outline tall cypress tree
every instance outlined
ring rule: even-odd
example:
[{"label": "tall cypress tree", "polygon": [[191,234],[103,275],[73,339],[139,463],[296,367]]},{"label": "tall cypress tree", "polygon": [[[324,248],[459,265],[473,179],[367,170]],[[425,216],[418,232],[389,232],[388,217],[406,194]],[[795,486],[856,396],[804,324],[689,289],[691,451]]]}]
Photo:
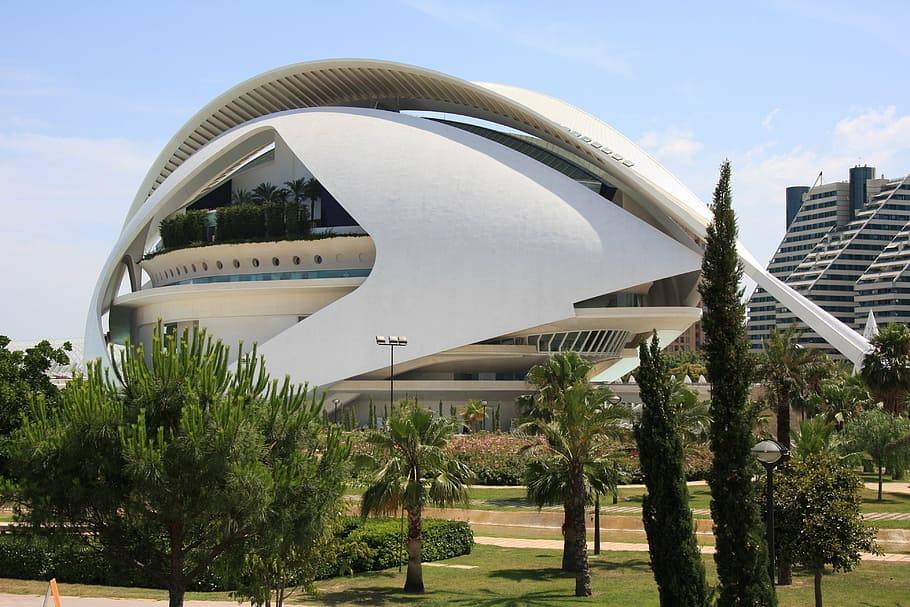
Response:
[{"label": "tall cypress tree", "polygon": [[719,607],[776,606],[776,598],[769,578],[767,547],[756,501],[753,497],[751,448],[753,420],[747,405],[750,365],[745,329],[745,315],[741,287],[742,269],[737,252],[737,226],[732,204],[729,161],[724,161],[712,203],[714,218],[708,228],[699,289],[705,310],[703,321],[708,378],[712,386],[710,444],[714,456],[709,481],[712,497],[711,507],[716,541],[715,559],[720,583]]},{"label": "tall cypress tree", "polygon": [[694,534],[692,515],[689,505],[684,466],[685,459],[683,441],[678,431],[678,413],[671,401],[672,387],[668,364],[661,352],[656,333],[649,344],[642,342],[639,347],[640,365],[637,376],[643,406],[640,423],[635,427],[635,436],[640,456],[641,469],[647,489],[642,508],[643,521],[649,545],[651,567],[658,587],[661,607],[703,607],[707,602],[705,571]]}]

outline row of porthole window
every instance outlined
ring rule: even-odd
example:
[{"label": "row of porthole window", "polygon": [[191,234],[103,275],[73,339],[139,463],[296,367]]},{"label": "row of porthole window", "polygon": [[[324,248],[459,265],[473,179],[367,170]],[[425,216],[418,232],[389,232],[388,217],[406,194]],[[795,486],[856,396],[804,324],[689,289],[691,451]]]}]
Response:
[{"label": "row of porthole window", "polygon": [[[164,280],[170,278],[174,278],[189,274],[191,269],[193,273],[197,273],[197,268],[196,264],[190,264],[190,266],[184,265],[158,273],[158,280]],[[323,263],[323,257],[316,254],[313,258],[313,262],[318,265]],[[294,256],[291,261],[295,265],[300,265],[302,259],[298,256]],[[273,266],[277,267],[281,265],[278,257],[273,257],[271,261]],[[235,269],[239,269],[242,263],[237,259],[233,259],[232,264]],[[251,263],[253,267],[257,268],[261,265],[258,258],[253,258]],[[219,259],[216,263],[216,268],[221,271],[225,265]],[[201,262],[202,271],[208,271],[208,266],[207,262]]]}]

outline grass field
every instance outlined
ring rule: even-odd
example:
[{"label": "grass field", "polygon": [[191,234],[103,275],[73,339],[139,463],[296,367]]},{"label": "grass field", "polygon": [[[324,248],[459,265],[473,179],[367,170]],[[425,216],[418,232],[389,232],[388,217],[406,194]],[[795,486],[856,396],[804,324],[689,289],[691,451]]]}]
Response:
[{"label": "grass field", "polygon": [[[468,605],[486,607],[528,605],[546,607],[572,604],[658,606],[658,596],[649,567],[647,553],[607,553],[591,558],[594,598],[582,599],[573,598],[574,578],[559,570],[560,555],[558,551],[495,548],[487,546],[476,546],[472,554],[442,562],[443,565],[467,565],[475,568],[424,567],[424,576],[427,593],[419,598],[403,594],[400,589],[403,584],[403,574],[394,569],[326,580],[318,584],[319,598],[298,597],[300,601],[310,605],[388,605],[409,604],[433,607],[448,605]],[[823,587],[827,607],[910,607],[910,566],[887,563],[864,563],[853,573],[825,575]],[[61,584],[61,592],[66,595],[120,598],[165,598],[164,591]],[[778,589],[780,607],[794,607],[812,604],[812,579],[797,571],[793,586]],[[43,594],[45,583],[0,579],[0,593]],[[230,600],[226,593],[190,593],[187,599]],[[710,583],[716,583],[713,560],[705,559]]]}]

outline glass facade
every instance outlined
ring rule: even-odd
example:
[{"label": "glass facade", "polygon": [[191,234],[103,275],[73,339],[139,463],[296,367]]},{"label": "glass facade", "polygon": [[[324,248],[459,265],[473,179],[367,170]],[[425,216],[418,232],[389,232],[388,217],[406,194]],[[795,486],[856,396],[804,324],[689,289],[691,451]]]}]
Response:
[{"label": "glass facade", "polygon": [[234,282],[251,282],[285,280],[298,280],[332,278],[366,277],[370,274],[371,268],[361,268],[359,269],[335,269],[304,271],[292,271],[210,276],[194,278],[175,282],[166,286]]}]

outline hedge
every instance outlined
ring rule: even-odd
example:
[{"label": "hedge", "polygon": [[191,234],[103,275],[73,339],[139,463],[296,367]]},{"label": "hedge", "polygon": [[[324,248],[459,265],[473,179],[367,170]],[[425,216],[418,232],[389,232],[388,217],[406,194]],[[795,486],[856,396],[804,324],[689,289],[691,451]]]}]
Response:
[{"label": "hedge", "polygon": [[195,243],[206,242],[207,211],[203,210],[192,210],[181,214],[174,215],[161,221],[159,228],[163,243],[165,249],[185,247]]},{"label": "hedge", "polygon": [[[0,573],[7,578],[44,580],[55,578],[61,582],[119,586],[158,588],[160,584],[136,571],[127,568],[115,559],[107,560],[101,550],[93,548],[89,539],[68,535],[55,539],[18,532],[0,535]],[[341,520],[325,563],[319,567],[320,579],[338,575],[389,568],[407,560],[398,519],[386,518],[370,519],[346,518]],[[422,553],[424,562],[446,559],[471,553],[473,545],[473,534],[467,522],[424,518]],[[218,574],[218,563],[214,563],[207,575],[192,585],[190,590],[211,591],[232,589],[233,585],[230,580]]]}]

